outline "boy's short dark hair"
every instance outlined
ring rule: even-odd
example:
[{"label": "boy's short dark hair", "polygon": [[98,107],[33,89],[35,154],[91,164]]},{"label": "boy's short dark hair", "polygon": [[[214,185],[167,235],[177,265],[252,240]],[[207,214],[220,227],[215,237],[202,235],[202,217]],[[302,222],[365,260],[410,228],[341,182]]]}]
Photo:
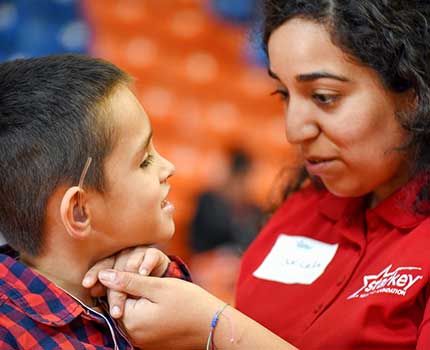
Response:
[{"label": "boy's short dark hair", "polygon": [[127,84],[130,80],[128,75],[108,62],[80,55],[55,55],[45,57],[16,60],[0,64],[0,231],[14,249],[35,256],[41,253],[43,246],[43,228],[47,203],[54,190],[60,185],[77,185],[85,163],[90,155],[94,159],[85,179],[85,185],[100,192],[106,189],[104,173],[104,160],[116,144],[112,119],[108,115],[109,110],[106,102],[116,86],[122,83]]}]

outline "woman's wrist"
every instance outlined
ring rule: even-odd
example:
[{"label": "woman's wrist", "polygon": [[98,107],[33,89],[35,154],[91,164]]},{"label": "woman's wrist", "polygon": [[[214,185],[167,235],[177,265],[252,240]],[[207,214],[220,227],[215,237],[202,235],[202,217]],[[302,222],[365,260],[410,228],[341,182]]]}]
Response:
[{"label": "woman's wrist", "polygon": [[[225,304],[223,301],[215,297],[200,287],[192,285],[200,289],[208,296],[204,306],[199,307],[197,303],[196,310],[200,310],[198,312],[199,317],[192,317],[193,319],[187,327],[191,333],[191,337],[195,339],[194,344],[196,346],[200,349],[206,349],[208,338],[211,331],[211,325],[216,314],[218,312],[222,309]],[[219,319],[214,331],[213,335],[213,339],[215,342],[215,332],[217,332],[216,328],[218,328],[220,323],[221,323],[221,319]],[[218,350],[222,349],[215,343]]]},{"label": "woman's wrist", "polygon": [[213,337],[213,341],[217,349],[221,350],[240,349],[241,344],[243,340],[244,331],[246,327],[241,319],[241,315],[238,311],[231,307],[227,307],[224,311],[219,320],[217,329],[215,331]]},{"label": "woman's wrist", "polygon": [[222,350],[247,350],[251,349],[272,350],[278,350],[297,349],[279,337],[248,317],[232,307],[227,307],[220,316],[213,335],[213,341],[217,349]]},{"label": "woman's wrist", "polygon": [[209,334],[206,345],[206,350],[214,350],[215,348],[214,340],[214,336],[219,320],[221,316],[229,321],[230,327],[230,342],[233,343],[235,339],[234,336],[234,327],[232,321],[229,316],[227,316],[225,312],[223,315],[224,310],[230,305],[226,303],[225,303],[222,308],[217,311],[213,317],[211,322]]}]

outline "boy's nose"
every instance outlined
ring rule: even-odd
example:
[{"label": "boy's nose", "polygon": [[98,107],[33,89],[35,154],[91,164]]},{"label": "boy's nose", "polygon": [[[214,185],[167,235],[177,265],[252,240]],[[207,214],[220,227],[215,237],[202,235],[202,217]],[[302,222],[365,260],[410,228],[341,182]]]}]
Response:
[{"label": "boy's nose", "polygon": [[163,166],[162,165],[161,180],[162,182],[165,181],[173,175],[174,175],[176,169],[175,168],[174,164],[170,162],[170,161],[163,157],[160,158],[162,158]]}]

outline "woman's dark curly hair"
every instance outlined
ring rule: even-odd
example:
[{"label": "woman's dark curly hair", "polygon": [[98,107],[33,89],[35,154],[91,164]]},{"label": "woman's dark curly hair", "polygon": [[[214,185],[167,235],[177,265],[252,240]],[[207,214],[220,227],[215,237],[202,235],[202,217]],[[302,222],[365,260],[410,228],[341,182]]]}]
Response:
[{"label": "woman's dark curly hair", "polygon": [[[399,93],[412,89],[416,98],[413,112],[397,115],[402,127],[408,132],[409,138],[407,145],[399,145],[400,149],[407,150],[410,154],[411,171],[415,174],[420,173],[430,174],[430,1],[426,0],[270,0],[264,0],[263,42],[266,53],[269,39],[272,32],[285,22],[295,17],[312,20],[325,26],[330,34],[332,41],[353,59],[377,72],[385,87],[392,91]],[[288,186],[285,197],[292,191],[299,189],[302,183],[309,177],[303,168],[294,182]],[[428,201],[429,176],[426,176],[425,186],[418,199],[421,204]]]}]

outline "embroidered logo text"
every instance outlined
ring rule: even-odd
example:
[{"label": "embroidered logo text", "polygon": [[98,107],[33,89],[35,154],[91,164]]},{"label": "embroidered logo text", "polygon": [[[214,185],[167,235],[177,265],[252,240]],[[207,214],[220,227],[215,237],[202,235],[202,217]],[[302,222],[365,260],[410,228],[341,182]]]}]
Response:
[{"label": "embroidered logo text", "polygon": [[363,286],[358,290],[346,299],[359,298],[365,298],[373,294],[385,293],[386,294],[393,294],[402,296],[406,295],[407,290],[419,280],[423,278],[423,275],[419,275],[419,271],[423,269],[419,267],[400,267],[390,272],[392,265],[389,265],[378,274],[376,275],[367,275],[363,277]]}]

